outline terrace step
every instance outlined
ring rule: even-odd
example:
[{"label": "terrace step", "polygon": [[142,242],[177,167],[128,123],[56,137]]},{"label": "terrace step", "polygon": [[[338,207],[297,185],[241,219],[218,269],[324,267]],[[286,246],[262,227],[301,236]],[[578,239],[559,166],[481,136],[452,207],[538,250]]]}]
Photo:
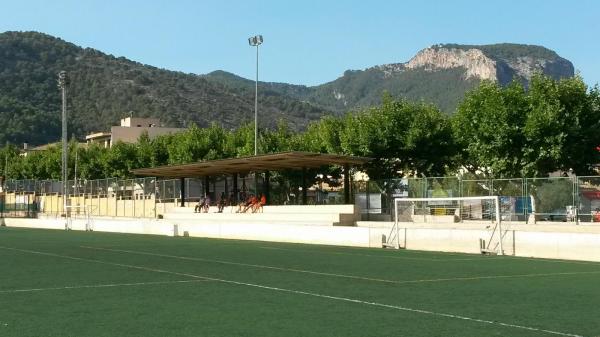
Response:
[{"label": "terrace step", "polygon": [[282,220],[260,219],[250,219],[242,217],[234,220],[230,219],[202,218],[192,219],[193,218],[166,219],[175,224],[184,225],[182,224],[197,225],[212,225],[210,224],[219,225],[231,224],[240,225],[289,225],[312,226],[333,226],[336,224],[330,221],[309,220],[311,221],[303,220],[288,220],[286,221]]},{"label": "terrace step", "polygon": [[328,226],[338,225],[353,226],[358,217],[356,213],[353,205],[319,205],[317,206],[265,206],[262,213],[234,213],[238,210],[238,206],[233,206],[225,207],[222,213],[217,213],[217,206],[211,206],[208,213],[194,213],[194,207],[176,207],[164,213],[163,218],[167,220],[176,221],[190,221],[203,224],[212,223],[218,224],[225,223],[279,224],[327,225]]},{"label": "terrace step", "polygon": [[[336,213],[355,214],[355,205],[283,205],[277,206],[263,206],[263,213],[308,213],[312,214],[319,213]],[[195,207],[191,206],[185,207],[176,207],[169,212],[177,213],[193,213]],[[237,211],[237,206],[226,206],[224,212],[233,208]],[[213,208],[216,210],[216,206],[211,206],[211,212]]]}]

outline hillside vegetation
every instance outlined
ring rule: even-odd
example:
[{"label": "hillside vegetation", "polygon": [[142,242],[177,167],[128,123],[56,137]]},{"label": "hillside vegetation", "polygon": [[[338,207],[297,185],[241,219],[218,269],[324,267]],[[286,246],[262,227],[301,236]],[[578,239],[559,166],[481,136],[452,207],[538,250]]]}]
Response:
[{"label": "hillside vegetation", "polygon": [[[217,71],[204,75],[187,74],[157,68],[103,53],[95,49],[83,48],[48,35],[34,32],[7,32],[0,34],[0,144],[29,142],[34,145],[52,142],[60,138],[60,94],[57,85],[57,73],[65,69],[70,76],[69,95],[69,137],[83,138],[89,132],[106,130],[125,116],[159,117],[165,126],[184,127],[193,123],[203,128],[214,123],[226,129],[234,129],[254,119],[254,82],[223,71]],[[406,62],[372,67],[364,70],[348,70],[339,78],[324,84],[311,87],[281,83],[259,83],[259,125],[273,129],[279,121],[285,121],[294,132],[304,130],[309,123],[330,115],[339,116],[380,104],[385,94],[415,102],[432,103],[445,113],[454,113],[467,92],[481,83],[481,78],[466,76],[466,67],[429,64],[425,67],[407,68]],[[419,53],[445,48],[445,52],[452,54],[454,50],[480,49],[489,59],[488,65],[498,68],[498,82],[504,85],[516,78],[527,86],[530,75],[539,72],[556,79],[573,76],[572,64],[544,47],[509,44],[482,46],[438,45],[425,49]],[[478,60],[466,62],[477,66]],[[459,61],[466,56],[455,54]]]},{"label": "hillside vegetation", "polygon": [[[69,92],[69,122],[72,135],[82,138],[88,132],[108,129],[122,118],[131,115],[160,117],[164,125],[181,127],[193,122],[202,127],[214,122],[226,128],[234,128],[254,117],[254,92],[236,90],[201,76],[160,69],[103,53],[90,48],[84,49],[56,38],[38,33],[7,32],[0,35],[0,143],[7,141],[15,143],[27,142],[40,144],[56,140],[60,134],[60,94],[57,85],[57,75],[60,70],[67,70],[70,79]],[[263,91],[259,98],[262,118],[261,123],[273,127],[280,118],[286,121],[294,128],[301,129],[309,122],[328,113],[324,110],[291,98]]]},{"label": "hillside vegetation", "polygon": [[[587,87],[580,77],[558,80],[535,75],[527,89],[518,81],[506,87],[490,81],[484,82],[469,92],[453,116],[446,114],[431,104],[411,102],[385,95],[382,104],[339,117],[329,116],[310,124],[305,131],[294,131],[284,123],[279,123],[276,129],[259,129],[258,153],[263,154],[292,150],[364,156],[374,158],[363,168],[371,179],[390,178],[402,176],[435,176],[454,175],[467,168],[474,176],[502,178],[523,177],[541,177],[558,170],[583,175],[595,174],[594,165],[600,162],[600,152],[596,149],[600,143],[600,89]],[[192,125],[184,132],[150,139],[143,135],[136,144],[117,143],[108,149],[96,145],[78,149],[78,177],[82,179],[96,179],[108,177],[132,177],[131,169],[253,155],[254,151],[254,126],[250,122],[234,130],[227,130],[215,124],[205,129]],[[6,158],[4,176],[14,179],[58,179],[60,175],[60,148],[54,147],[45,151],[33,151],[23,158],[14,146],[5,146],[0,152],[0,158]],[[71,145],[69,176],[74,176],[76,142]],[[325,176],[339,177],[340,169],[325,168],[320,171]],[[312,170],[307,176],[316,178],[319,170]],[[300,174],[296,171],[286,176],[300,178]]]}]

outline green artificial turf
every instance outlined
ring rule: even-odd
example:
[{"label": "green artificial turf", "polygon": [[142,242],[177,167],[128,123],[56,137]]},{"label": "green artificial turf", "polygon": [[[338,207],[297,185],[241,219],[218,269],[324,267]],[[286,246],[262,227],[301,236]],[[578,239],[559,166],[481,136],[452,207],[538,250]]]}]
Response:
[{"label": "green artificial turf", "polygon": [[569,335],[600,336],[600,263],[389,250],[244,241],[23,229],[1,227],[0,232],[0,336],[324,336],[564,336]]}]

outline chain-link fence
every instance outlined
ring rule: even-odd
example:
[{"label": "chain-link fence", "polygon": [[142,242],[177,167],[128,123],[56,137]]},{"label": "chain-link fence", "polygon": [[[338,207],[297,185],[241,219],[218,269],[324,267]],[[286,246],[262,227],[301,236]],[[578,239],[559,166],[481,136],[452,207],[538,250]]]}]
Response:
[{"label": "chain-link fence", "polygon": [[[239,200],[240,195],[247,195],[273,192],[273,199],[270,204],[299,203],[298,197],[287,193],[282,197],[279,192],[288,191],[275,181],[267,188],[263,176],[246,175],[238,177],[236,186],[239,193],[235,198],[231,198],[235,184],[232,177],[188,178],[182,184],[181,179],[159,180],[155,178],[119,179],[112,178],[97,180],[69,180],[66,185],[67,198],[66,203],[68,212],[87,212],[93,216],[153,218],[165,213],[180,204],[183,197],[187,206],[195,205],[202,197],[209,196],[213,205],[224,195],[229,199]],[[65,204],[62,192],[62,182],[57,180],[9,180],[4,182],[3,191],[0,201],[0,216],[18,215],[28,210],[27,214],[32,216],[39,212],[47,216],[63,216],[65,212]]]},{"label": "chain-link fence", "polygon": [[30,210],[27,214],[41,213],[47,216],[64,216],[66,204],[67,211],[79,213],[86,212],[94,216],[102,216],[150,218],[156,217],[156,197],[157,183],[155,178],[141,178],[124,180],[113,179],[91,180],[69,180],[66,185],[66,201],[63,197],[61,181],[53,180],[36,181],[32,180],[10,180],[5,182],[3,189],[3,197],[0,211],[7,210],[2,214],[20,216],[14,210]]},{"label": "chain-link fence", "polygon": [[591,222],[600,222],[600,176],[586,176],[577,178],[576,191],[573,197],[578,199],[578,213],[580,221]]},{"label": "chain-link fence", "polygon": [[355,183],[355,203],[359,208],[364,220],[390,220],[393,212],[393,198],[409,198],[466,197],[499,195],[501,204],[501,215],[504,220],[517,221],[522,221],[530,223],[545,222],[565,222],[569,223],[590,222],[600,222],[600,175],[591,177],[557,177],[535,178],[491,179],[460,179],[456,177],[442,177],[410,178],[359,182]]},{"label": "chain-link fence", "polygon": [[[544,221],[559,222],[600,222],[600,176],[583,177],[518,178],[510,179],[460,179],[456,177],[432,177],[393,179],[373,181],[355,181],[350,185],[352,202],[357,205],[365,220],[389,220],[393,210],[393,199],[405,197],[419,197],[424,198],[481,196],[500,195],[502,219],[532,222]],[[272,179],[267,187],[263,175],[239,176],[236,184],[232,177],[186,178],[182,189],[181,179],[159,180],[155,178],[83,180],[67,181],[67,204],[74,212],[86,211],[95,216],[154,218],[180,204],[183,196],[186,205],[191,206],[205,196],[209,196],[214,204],[224,193],[231,202],[235,185],[240,194],[269,194],[269,204],[302,204],[303,189],[284,180]],[[4,182],[4,192],[0,200],[0,216],[34,216],[38,212],[48,215],[61,216],[64,212],[61,180],[9,180]],[[343,203],[344,187],[326,191],[318,184],[309,188],[306,193],[308,204],[332,204]]]}]

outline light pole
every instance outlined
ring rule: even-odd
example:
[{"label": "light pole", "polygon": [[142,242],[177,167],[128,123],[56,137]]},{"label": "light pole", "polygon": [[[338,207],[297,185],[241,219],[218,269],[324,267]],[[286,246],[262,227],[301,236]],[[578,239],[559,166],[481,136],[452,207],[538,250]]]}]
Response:
[{"label": "light pole", "polygon": [[77,202],[76,206],[79,206],[79,202],[78,204],[79,198],[79,192],[77,179],[77,175],[78,157],[78,145],[76,142],[75,149],[75,156],[74,175],[74,194],[76,197]]},{"label": "light pole", "polygon": [[263,39],[262,35],[257,35],[249,38],[248,41],[250,46],[256,46],[256,70],[255,93],[255,130],[254,151],[255,157],[257,154],[257,142],[258,132],[257,123],[258,95],[258,55],[259,45],[263,43]]},{"label": "light pole", "polygon": [[63,213],[65,217],[65,229],[69,229],[68,227],[67,214],[67,196],[68,192],[67,185],[67,144],[67,103],[66,99],[67,91],[68,80],[66,71],[61,71],[59,74],[59,87],[62,93],[62,181],[63,203]]}]

